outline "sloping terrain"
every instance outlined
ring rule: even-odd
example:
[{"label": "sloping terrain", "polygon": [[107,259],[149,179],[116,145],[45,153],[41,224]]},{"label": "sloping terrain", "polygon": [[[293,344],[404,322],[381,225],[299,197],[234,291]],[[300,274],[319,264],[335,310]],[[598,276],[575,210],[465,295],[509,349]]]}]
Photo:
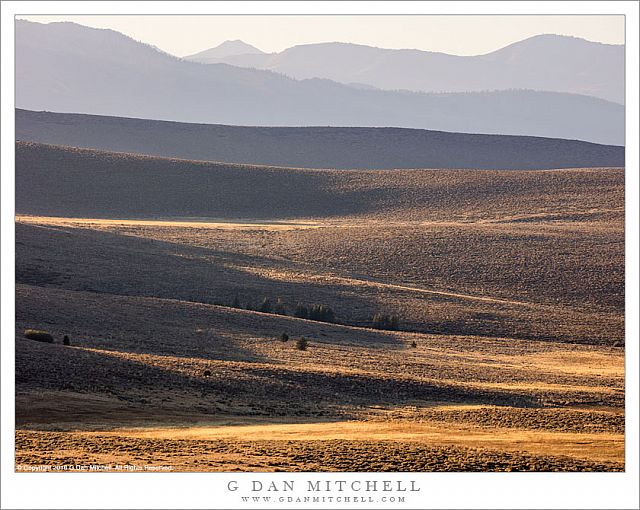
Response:
[{"label": "sloping terrain", "polygon": [[624,166],[624,147],[599,145],[580,141],[516,136],[465,134],[394,128],[331,127],[281,128],[194,124],[114,117],[29,111],[16,109],[16,140],[184,159],[294,167],[352,169],[445,168],[478,169],[541,169]]},{"label": "sloping terrain", "polygon": [[[537,172],[509,172],[453,170],[349,171],[298,169],[179,160],[18,142],[16,146],[16,213],[21,214],[80,217],[125,218],[171,218],[180,217],[268,219],[325,218],[359,215],[375,216],[389,222],[391,217],[424,221],[466,221],[469,217],[496,222],[503,219],[523,224],[539,218],[555,221],[614,215],[621,211],[624,191],[621,186],[623,171],[607,169]],[[593,211],[585,205],[585,198],[594,203]]]},{"label": "sloping terrain", "polygon": [[[298,302],[328,304],[335,312],[338,321],[348,325],[371,326],[373,316],[380,311],[401,315],[404,330],[526,339],[612,344],[623,340],[624,274],[618,269],[622,256],[622,240],[608,244],[619,235],[604,236],[605,244],[580,241],[580,236],[555,232],[542,236],[536,256],[522,262],[518,250],[528,250],[530,236],[517,231],[509,233],[500,243],[511,246],[511,252],[501,253],[493,231],[475,227],[447,232],[439,229],[399,226],[384,241],[374,236],[381,232],[373,226],[325,225],[313,230],[286,229],[275,232],[258,224],[252,229],[226,230],[195,223],[188,225],[123,225],[95,220],[88,224],[59,219],[19,217],[16,276],[19,283],[60,287],[65,289],[137,296],[169,298],[206,303],[231,304],[236,294],[244,306],[258,307],[262,299],[281,300],[291,315]],[[397,261],[385,266],[385,258],[394,253],[393,241],[414,242],[414,251],[396,255]],[[456,243],[442,260],[442,241]],[[574,267],[575,256],[593,259],[582,267]],[[574,256],[566,258],[559,255],[563,249],[574,249]],[[557,242],[556,248],[543,250],[544,243]],[[419,237],[410,235],[418,229],[424,233]],[[479,260],[474,255],[477,250],[484,254]],[[365,248],[360,245],[363,239],[369,239]],[[500,268],[513,266],[507,273]]]},{"label": "sloping terrain", "polygon": [[[361,171],[310,170],[216,164],[21,143],[17,144],[16,211],[20,216],[17,273],[18,282],[41,285],[51,280],[66,288],[228,304],[237,293],[243,300],[280,299],[292,310],[301,299],[330,304],[343,322],[365,326],[376,312],[386,307],[402,315],[407,328],[418,331],[604,343],[623,339],[624,277],[623,170],[612,169],[512,172],[445,170]],[[157,274],[181,275],[157,285]],[[135,275],[118,268],[139,265]],[[84,262],[78,265],[74,253],[82,253]],[[58,248],[49,251],[46,238]]]},{"label": "sloping terrain", "polygon": [[[310,170],[199,162],[20,143],[16,146],[16,469],[62,465],[123,464],[181,471],[389,471],[616,471],[624,469],[624,170],[615,168],[507,172],[475,170]],[[335,312],[331,323],[295,316],[297,306],[327,305]],[[46,330],[54,336],[52,345],[25,338],[24,329]],[[398,316],[398,330],[375,329],[377,314]]]},{"label": "sloping terrain", "polygon": [[456,132],[524,135],[583,140],[597,143],[624,145],[624,106],[585,95],[526,90],[489,91],[468,93],[430,94],[396,91],[365,90],[322,79],[298,81],[273,72],[221,64],[204,65],[176,58],[111,30],[99,30],[71,23],[41,24],[18,20],[16,24],[16,106],[25,109],[121,116],[190,122],[261,126],[357,126],[406,127]]},{"label": "sloping terrain", "polygon": [[[187,471],[288,470],[416,471],[621,470],[624,451],[623,386],[623,354],[622,349],[521,341],[375,331],[182,301],[128,297],[19,285],[16,345],[17,463],[25,469],[31,465],[123,464],[161,466]],[[20,329],[27,326],[45,327],[57,337],[70,334],[72,346],[42,344],[23,338]],[[278,338],[283,329],[293,336],[308,335],[311,343],[305,352]]]}]

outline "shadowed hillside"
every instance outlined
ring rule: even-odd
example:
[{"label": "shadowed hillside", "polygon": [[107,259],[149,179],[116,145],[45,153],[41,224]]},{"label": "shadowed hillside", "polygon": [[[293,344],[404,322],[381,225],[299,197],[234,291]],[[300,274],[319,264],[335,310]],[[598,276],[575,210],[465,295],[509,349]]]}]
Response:
[{"label": "shadowed hillside", "polygon": [[[616,168],[505,171],[485,170],[321,170],[205,162],[20,142],[16,143],[16,466],[103,464],[169,465],[176,471],[475,471],[618,471],[624,469],[624,294],[624,169]],[[53,340],[53,344],[36,341],[33,330]],[[314,309],[332,310],[321,318],[308,312]],[[395,317],[387,330],[380,316]]]},{"label": "shadowed hillside", "polygon": [[[397,170],[392,173],[381,170],[317,170],[231,164],[161,158],[135,154],[117,153],[17,141],[16,146],[16,213],[55,216],[115,218],[152,217],[266,218],[305,218],[373,214],[410,216],[427,214],[429,219],[440,216],[444,219],[456,219],[457,204],[483,211],[530,214],[542,197],[553,201],[557,194],[556,186],[569,174],[574,187],[581,188],[580,180],[597,181],[600,191],[616,184],[608,172],[557,174],[557,178],[538,180],[538,172],[509,172],[425,170]],[[574,197],[562,194],[556,200],[572,202]]]},{"label": "shadowed hillside", "polygon": [[20,140],[122,152],[130,152],[158,156],[224,162],[315,168],[360,168],[367,169],[414,168],[527,169],[576,168],[583,167],[624,166],[624,148],[570,140],[512,136],[467,134],[396,128],[348,128],[314,127],[303,128],[251,127],[180,123],[126,118],[30,111],[16,109],[16,138]]}]

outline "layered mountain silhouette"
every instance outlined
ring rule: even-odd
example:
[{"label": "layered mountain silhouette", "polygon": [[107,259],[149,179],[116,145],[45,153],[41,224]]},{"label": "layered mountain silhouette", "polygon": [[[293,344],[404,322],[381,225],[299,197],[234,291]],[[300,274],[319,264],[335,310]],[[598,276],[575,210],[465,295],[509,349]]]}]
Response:
[{"label": "layered mountain silhouette", "polygon": [[265,54],[261,50],[240,40],[229,40],[213,48],[199,52],[187,58],[187,60],[190,60],[203,63],[219,63],[220,60],[237,56],[260,55]]},{"label": "layered mountain silhouette", "polygon": [[16,139],[24,141],[195,160],[294,167],[348,169],[433,168],[510,169],[541,169],[583,167],[624,166],[624,148],[569,140],[516,136],[465,134],[398,128],[362,128],[315,127],[311,128],[253,127],[195,124],[124,118],[16,110]]},{"label": "layered mountain silhouette", "polygon": [[402,89],[426,92],[460,92],[517,89],[530,89],[588,95],[620,103],[624,103],[624,46],[603,44],[573,37],[554,35],[540,35],[521,41],[487,54],[475,56],[462,56],[408,49],[396,50],[344,43],[326,43],[295,46],[278,53],[266,54],[247,44],[247,51],[226,51],[229,45],[241,50],[240,41],[226,42],[215,48],[186,57],[187,60],[204,63],[226,63],[234,65],[275,71],[297,79],[324,78],[347,84],[360,84],[382,89]]},{"label": "layered mountain silhouette", "polygon": [[296,80],[270,71],[243,68],[226,64],[201,64],[177,58],[111,30],[94,29],[71,23],[40,24],[24,21],[16,21],[16,104],[19,108],[191,122],[267,126],[391,126],[459,132],[527,135],[584,140],[600,143],[622,145],[624,141],[624,107],[618,104],[582,95],[524,90],[468,93],[434,94],[372,90],[344,85],[325,79]]}]

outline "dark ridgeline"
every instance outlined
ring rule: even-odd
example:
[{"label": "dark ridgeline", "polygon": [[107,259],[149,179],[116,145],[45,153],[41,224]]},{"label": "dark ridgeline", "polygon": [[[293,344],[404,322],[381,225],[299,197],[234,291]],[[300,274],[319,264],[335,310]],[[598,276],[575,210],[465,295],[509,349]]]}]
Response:
[{"label": "dark ridgeline", "polygon": [[299,128],[253,127],[195,124],[111,117],[16,110],[16,137],[20,140],[121,152],[128,152],[183,159],[295,167],[348,169],[429,168],[516,169],[540,169],[624,166],[624,148],[570,140],[516,136],[467,134],[396,128],[339,128],[319,127]]},{"label": "dark ridgeline", "polygon": [[270,126],[394,126],[456,132],[526,135],[585,140],[598,143],[620,145],[624,144],[624,106],[586,95],[528,90],[504,90],[483,92],[430,94],[401,91],[375,90],[360,85],[356,87],[318,78],[299,81],[271,71],[238,67],[226,64],[200,64],[177,58],[111,30],[100,30],[69,23],[41,24],[18,20],[16,24],[16,105],[24,109],[84,113],[191,122]]}]

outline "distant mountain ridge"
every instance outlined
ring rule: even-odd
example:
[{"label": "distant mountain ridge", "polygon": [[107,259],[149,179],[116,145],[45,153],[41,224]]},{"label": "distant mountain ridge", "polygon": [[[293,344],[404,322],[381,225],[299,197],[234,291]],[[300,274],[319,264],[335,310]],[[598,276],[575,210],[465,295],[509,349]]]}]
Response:
[{"label": "distant mountain ridge", "polygon": [[265,53],[255,47],[240,40],[228,40],[213,48],[196,53],[184,58],[187,60],[202,62],[209,60],[215,60],[240,55],[257,55]]},{"label": "distant mountain ridge", "polygon": [[584,140],[598,143],[624,145],[624,106],[587,96],[521,90],[484,93],[450,94],[426,94],[361,89],[322,79],[296,80],[268,71],[241,68],[225,64],[204,65],[179,59],[111,30],[98,30],[71,23],[41,24],[23,21],[16,21],[16,106],[20,108],[189,122],[265,126],[391,126],[457,132],[525,135]]},{"label": "distant mountain ridge", "polygon": [[546,34],[523,40],[486,54],[474,56],[463,56],[409,49],[387,49],[341,42],[298,45],[276,53],[237,53],[221,56],[205,51],[184,58],[188,60],[204,63],[225,63],[238,66],[275,71],[297,79],[324,78],[346,84],[357,83],[388,90],[406,90],[426,92],[464,92],[517,89],[527,89],[588,95],[623,104],[624,100],[624,46],[603,44],[574,37]]},{"label": "distant mountain ridge", "polygon": [[135,153],[164,157],[232,163],[314,168],[359,169],[432,168],[507,169],[542,169],[588,167],[624,167],[624,148],[569,140],[498,135],[479,135],[396,128],[266,127],[252,127],[194,124],[137,119],[16,110],[16,139],[26,141],[119,152]]}]

